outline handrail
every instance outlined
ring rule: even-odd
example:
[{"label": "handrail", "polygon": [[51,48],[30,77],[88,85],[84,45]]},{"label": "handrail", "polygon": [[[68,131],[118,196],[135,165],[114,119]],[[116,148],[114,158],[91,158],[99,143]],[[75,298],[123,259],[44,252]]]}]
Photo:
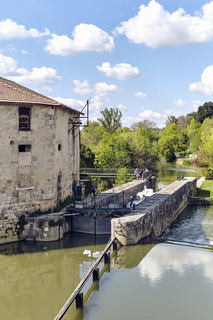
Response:
[{"label": "handrail", "polygon": [[80,282],[74,291],[68,299],[57,315],[54,319],[55,320],[61,320],[64,315],[72,304],[84,286],[93,272],[96,268],[102,259],[103,257],[112,245],[117,241],[116,237],[114,238],[109,240],[109,241],[101,255],[97,259],[88,271],[85,276]]},{"label": "handrail", "polygon": [[[80,173],[104,173],[113,174],[117,174],[117,172],[119,168],[80,168]],[[134,174],[134,169],[130,168],[132,169],[128,169],[129,173],[130,174]]]}]

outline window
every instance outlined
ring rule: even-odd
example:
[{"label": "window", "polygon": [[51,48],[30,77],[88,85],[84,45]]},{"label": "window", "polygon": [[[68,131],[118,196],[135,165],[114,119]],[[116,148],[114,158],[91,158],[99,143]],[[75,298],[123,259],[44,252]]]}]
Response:
[{"label": "window", "polygon": [[19,145],[19,152],[31,152],[31,145]]},{"label": "window", "polygon": [[58,151],[61,151],[62,147],[62,145],[60,144],[58,144]]},{"label": "window", "polygon": [[26,107],[19,107],[19,131],[30,131],[31,127],[30,129],[30,108]]}]

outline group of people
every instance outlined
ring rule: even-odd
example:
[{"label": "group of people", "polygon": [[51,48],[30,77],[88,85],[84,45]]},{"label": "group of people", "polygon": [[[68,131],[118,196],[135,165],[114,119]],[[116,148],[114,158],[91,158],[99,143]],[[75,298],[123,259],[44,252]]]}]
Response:
[{"label": "group of people", "polygon": [[143,168],[143,169],[136,168],[134,172],[136,179],[138,180],[142,179],[142,180],[146,178],[147,174],[149,171],[147,168]]}]

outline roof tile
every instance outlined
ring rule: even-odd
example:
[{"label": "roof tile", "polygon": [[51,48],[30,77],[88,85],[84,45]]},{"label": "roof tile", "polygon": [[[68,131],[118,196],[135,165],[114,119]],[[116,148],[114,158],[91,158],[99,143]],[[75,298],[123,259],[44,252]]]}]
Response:
[{"label": "roof tile", "polygon": [[1,102],[14,103],[36,104],[43,105],[58,106],[80,113],[79,111],[69,107],[57,101],[47,97],[32,90],[18,84],[13,81],[0,77],[0,105],[2,103]]}]

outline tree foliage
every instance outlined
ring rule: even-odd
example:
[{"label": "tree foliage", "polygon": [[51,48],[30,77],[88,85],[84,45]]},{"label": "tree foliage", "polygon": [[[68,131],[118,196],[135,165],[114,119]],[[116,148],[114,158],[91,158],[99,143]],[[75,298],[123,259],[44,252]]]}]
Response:
[{"label": "tree foliage", "polygon": [[197,113],[197,119],[199,123],[203,123],[203,121],[207,118],[212,118],[213,116],[213,103],[211,102],[205,102],[203,106],[199,106]]},{"label": "tree foliage", "polygon": [[126,167],[118,169],[117,174],[116,180],[115,181],[115,185],[113,186],[118,186],[126,183],[132,180],[133,179],[129,176],[129,172],[127,168]]},{"label": "tree foliage", "polygon": [[[180,116],[177,118],[173,116],[168,117],[166,125],[163,129],[159,129],[156,124],[148,119],[134,123],[129,127],[121,127],[121,121],[122,113],[117,109],[104,109],[101,113],[103,117],[97,121],[90,122],[88,126],[81,132],[81,167],[92,167],[115,168],[119,169],[126,168],[142,168],[147,167],[151,170],[155,169],[156,163],[160,158],[170,162],[175,161],[177,155],[192,153],[196,154],[197,163],[202,167],[208,177],[212,175],[213,169],[213,162],[211,153],[213,144],[213,135],[212,131],[213,125],[213,102],[206,102],[204,105],[199,107],[197,112],[194,112],[185,116]],[[118,179],[123,180],[125,175],[125,169],[119,173],[122,177]]]},{"label": "tree foliage", "polygon": [[80,167],[83,168],[93,168],[94,166],[94,162],[95,156],[94,154],[89,147],[85,147],[87,146],[81,144],[80,147]]},{"label": "tree foliage", "polygon": [[[213,154],[212,150],[213,142],[213,120],[211,123],[211,128],[207,129],[209,130],[204,130],[201,135],[201,139],[198,151],[198,160],[201,167],[203,167],[203,170],[202,170],[204,174],[207,179],[213,179]],[[210,124],[209,122],[208,125]]]},{"label": "tree foliage", "polygon": [[157,128],[157,124],[154,122],[147,119],[145,119],[145,120],[133,123],[131,126],[131,129],[134,130],[135,130],[139,128],[145,128],[151,130],[156,130]]},{"label": "tree foliage", "polygon": [[102,118],[97,118],[97,119],[103,126],[107,132],[112,133],[122,126],[121,120],[122,116],[122,115],[121,111],[117,108],[109,108],[111,109],[106,108],[102,111],[99,112],[102,114]]}]

